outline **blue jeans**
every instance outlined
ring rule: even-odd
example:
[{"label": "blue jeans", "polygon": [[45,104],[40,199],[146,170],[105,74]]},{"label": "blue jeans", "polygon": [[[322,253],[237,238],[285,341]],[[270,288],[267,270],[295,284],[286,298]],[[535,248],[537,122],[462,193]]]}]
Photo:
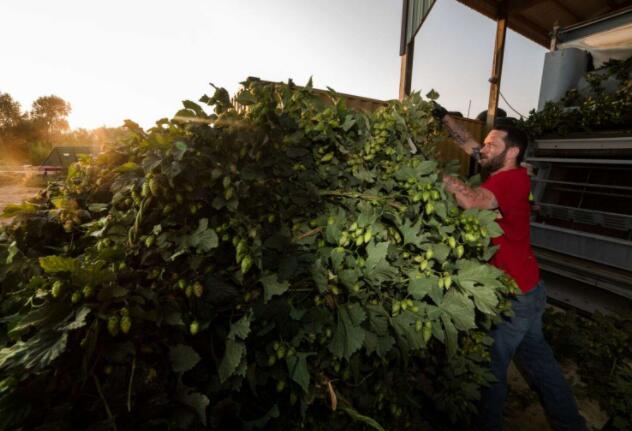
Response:
[{"label": "blue jeans", "polygon": [[542,320],[547,298],[543,282],[541,280],[533,290],[518,296],[512,301],[514,316],[501,322],[490,335],[495,339],[491,354],[491,370],[497,380],[492,386],[483,390],[479,419],[480,429],[486,431],[502,430],[503,407],[507,392],[507,372],[512,357],[519,370],[532,389],[536,391],[545,410],[551,426],[557,431],[583,431],[587,429],[584,419],[579,413],[571,388],[566,381],[550,347],[544,337],[542,329]]}]

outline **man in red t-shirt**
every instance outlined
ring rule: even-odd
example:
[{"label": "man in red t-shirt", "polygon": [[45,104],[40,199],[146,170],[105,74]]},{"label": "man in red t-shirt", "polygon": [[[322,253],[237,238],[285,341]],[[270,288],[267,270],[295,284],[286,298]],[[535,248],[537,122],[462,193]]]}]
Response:
[{"label": "man in red t-shirt", "polygon": [[444,175],[443,181],[446,189],[453,194],[459,207],[498,210],[497,221],[504,233],[491,241],[499,248],[490,263],[503,270],[515,280],[521,292],[512,302],[514,316],[501,322],[491,333],[494,343],[491,353],[491,369],[498,382],[483,390],[480,409],[479,422],[481,430],[489,431],[502,430],[502,411],[507,392],[507,369],[512,358],[530,385],[538,394],[551,424],[555,430],[582,431],[587,429],[583,417],[579,414],[574,397],[542,332],[542,317],[546,303],[546,293],[540,277],[539,269],[530,244],[530,180],[525,168],[520,166],[528,142],[526,134],[515,127],[505,126],[494,127],[486,137],[482,148],[467,132],[454,121],[440,105],[435,105],[433,115],[442,121],[461,148],[479,162],[484,181],[480,187],[473,188],[452,176]]}]

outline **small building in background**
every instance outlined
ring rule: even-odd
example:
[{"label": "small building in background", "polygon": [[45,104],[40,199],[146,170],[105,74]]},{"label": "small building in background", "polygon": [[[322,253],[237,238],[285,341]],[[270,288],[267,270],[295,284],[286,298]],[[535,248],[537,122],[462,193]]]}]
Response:
[{"label": "small building in background", "polygon": [[97,152],[96,148],[88,146],[55,146],[39,167],[38,170],[44,174],[51,174],[65,172],[71,164],[77,162],[82,155],[91,155]]}]

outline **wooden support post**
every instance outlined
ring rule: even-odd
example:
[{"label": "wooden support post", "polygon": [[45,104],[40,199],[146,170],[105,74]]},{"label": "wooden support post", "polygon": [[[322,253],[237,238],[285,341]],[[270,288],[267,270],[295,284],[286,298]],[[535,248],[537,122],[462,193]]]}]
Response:
[{"label": "wooden support post", "polygon": [[401,57],[400,84],[399,91],[399,99],[402,100],[405,96],[409,95],[411,91],[412,73],[413,66],[414,44],[414,40],[406,45],[406,48],[404,53]]},{"label": "wooden support post", "polygon": [[500,89],[505,44],[507,24],[507,5],[505,0],[499,7],[497,22],[497,26],[492,69],[492,74],[490,78],[490,92],[486,125],[486,129],[489,130],[493,127],[495,121]]}]

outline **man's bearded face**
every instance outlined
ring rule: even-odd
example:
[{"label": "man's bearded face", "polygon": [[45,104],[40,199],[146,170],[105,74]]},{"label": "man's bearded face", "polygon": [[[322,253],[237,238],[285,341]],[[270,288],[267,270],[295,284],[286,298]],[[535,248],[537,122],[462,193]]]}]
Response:
[{"label": "man's bearded face", "polygon": [[494,173],[499,170],[504,166],[507,153],[506,147],[502,152],[494,156],[486,156],[481,154],[480,162],[481,168],[481,174],[483,178],[487,178]]},{"label": "man's bearded face", "polygon": [[506,132],[502,131],[492,130],[487,136],[480,152],[480,156],[481,174],[484,179],[504,167],[508,149],[506,146],[504,139]]}]

